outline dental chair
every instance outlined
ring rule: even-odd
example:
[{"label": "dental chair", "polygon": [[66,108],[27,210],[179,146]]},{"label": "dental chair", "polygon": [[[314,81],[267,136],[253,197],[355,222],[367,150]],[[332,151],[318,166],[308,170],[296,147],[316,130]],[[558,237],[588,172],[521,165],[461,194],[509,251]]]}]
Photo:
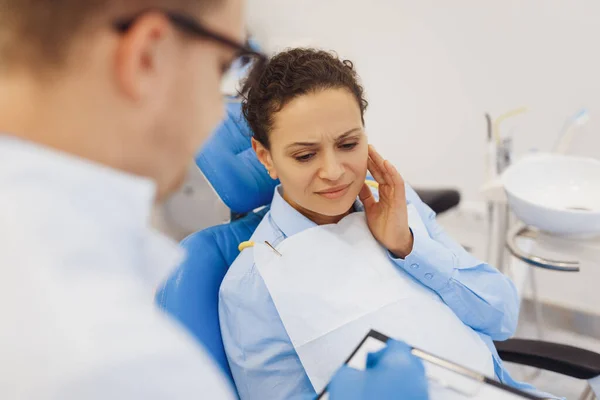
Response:
[{"label": "dental chair", "polygon": [[[241,116],[239,103],[232,102],[228,106],[226,119],[214,134],[197,157],[196,162],[220,197],[231,210],[232,222],[209,228],[191,235],[181,243],[188,253],[188,257],[156,293],[157,305],[182,324],[209,352],[235,387],[222,342],[218,314],[218,295],[220,284],[228,269],[239,253],[238,244],[249,239],[268,209],[277,182],[271,179],[256,158],[251,148],[251,131]],[[512,339],[495,343],[501,358],[506,361],[556,372],[568,376],[585,380],[600,376],[600,354],[564,345],[533,340]],[[460,198],[453,190],[431,192],[421,197],[436,212],[443,212],[455,206]]]}]

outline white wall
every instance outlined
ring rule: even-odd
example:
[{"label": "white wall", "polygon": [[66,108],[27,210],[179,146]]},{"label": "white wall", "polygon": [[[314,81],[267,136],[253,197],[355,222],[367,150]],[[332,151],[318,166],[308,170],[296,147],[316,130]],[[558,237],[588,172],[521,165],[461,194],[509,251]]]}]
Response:
[{"label": "white wall", "polygon": [[[287,46],[312,45],[335,50],[341,55],[354,61],[363,80],[370,103],[367,119],[369,138],[399,169],[407,181],[416,186],[455,186],[461,189],[464,200],[476,206],[481,199],[478,190],[484,179],[484,152],[486,136],[485,111],[497,116],[510,109],[527,106],[530,111],[507,126],[513,130],[517,156],[533,148],[550,150],[566,118],[582,107],[588,108],[592,119],[573,143],[572,153],[600,157],[600,1],[594,0],[249,0],[249,22],[251,30],[268,51],[280,50]],[[583,273],[568,275],[552,272],[539,272],[541,297],[546,301],[577,309],[593,312],[600,300],[600,296],[594,288],[600,280],[600,249],[583,260]],[[471,245],[481,247],[481,234],[468,235],[477,232],[485,232],[481,219],[473,229],[463,220],[458,223],[464,232],[457,239],[476,237]],[[572,258],[573,250],[568,248],[566,258]]]},{"label": "white wall", "polygon": [[531,148],[550,149],[566,117],[582,107],[589,108],[592,117],[583,134],[578,136],[573,144],[573,153],[600,157],[600,2],[593,0],[459,0],[447,1],[418,0],[249,0],[249,26],[268,52],[296,45],[314,45],[334,50],[355,62],[366,88],[370,106],[367,117],[367,127],[371,140],[400,170],[412,185],[452,185],[461,189],[466,200],[479,201],[478,189],[483,180],[483,152],[486,134],[485,111],[497,116],[512,108],[527,106],[530,112],[513,123],[516,152],[521,154]]},{"label": "white wall", "polygon": [[195,163],[192,163],[189,168],[187,176],[182,187],[164,203],[155,207],[152,217],[153,226],[177,240],[181,240],[192,233],[209,227],[227,222],[230,217],[230,210],[221,200]]}]

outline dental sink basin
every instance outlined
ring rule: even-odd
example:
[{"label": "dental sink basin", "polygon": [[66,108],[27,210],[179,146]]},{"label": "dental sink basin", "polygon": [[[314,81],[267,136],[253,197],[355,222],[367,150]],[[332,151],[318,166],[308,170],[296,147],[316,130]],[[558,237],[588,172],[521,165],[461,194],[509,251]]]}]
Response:
[{"label": "dental sink basin", "polygon": [[508,168],[502,176],[502,181],[510,207],[516,216],[525,223],[548,233],[561,236],[592,237],[600,234],[600,161],[594,159],[553,154],[538,154],[525,157]]}]

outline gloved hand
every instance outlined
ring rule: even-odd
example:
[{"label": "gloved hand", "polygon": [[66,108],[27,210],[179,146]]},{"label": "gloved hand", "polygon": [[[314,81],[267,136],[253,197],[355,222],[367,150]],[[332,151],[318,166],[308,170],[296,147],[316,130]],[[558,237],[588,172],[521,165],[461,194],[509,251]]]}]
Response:
[{"label": "gloved hand", "polygon": [[332,400],[360,400],[373,399],[384,400],[388,399],[403,400],[407,399],[414,400],[428,400],[428,386],[423,363],[411,354],[411,348],[403,342],[389,340],[386,348],[368,355],[366,371],[360,371],[347,366],[342,367],[335,375],[328,387],[328,391]]}]

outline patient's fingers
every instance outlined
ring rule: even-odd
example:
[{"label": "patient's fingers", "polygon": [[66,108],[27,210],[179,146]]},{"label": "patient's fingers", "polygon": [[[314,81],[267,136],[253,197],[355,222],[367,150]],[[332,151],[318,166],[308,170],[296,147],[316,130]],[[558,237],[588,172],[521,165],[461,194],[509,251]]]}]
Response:
[{"label": "patient's fingers", "polygon": [[384,183],[393,186],[394,182],[391,175],[392,170],[389,169],[390,163],[386,160],[377,152],[373,146],[369,146],[369,157],[372,162],[380,172],[382,176],[380,183]]},{"label": "patient's fingers", "polygon": [[370,208],[370,206],[376,203],[376,201],[369,187],[365,182],[359,193],[359,198],[361,202],[362,202],[366,209]]},{"label": "patient's fingers", "polygon": [[378,153],[374,147],[374,146],[370,145],[369,148],[369,157],[372,159],[382,172],[386,171],[384,163],[385,163],[385,159]]},{"label": "patient's fingers", "polygon": [[393,164],[386,160],[385,163],[388,179],[391,180],[395,191],[395,198],[401,201],[406,201],[405,184],[403,179],[401,175],[397,170]]},{"label": "patient's fingers", "polygon": [[369,171],[373,177],[378,183],[382,184],[386,183],[384,172],[380,170],[380,169],[373,160],[369,157],[367,166]]},{"label": "patient's fingers", "polygon": [[372,145],[369,145],[369,150],[368,155],[369,153],[368,167],[371,172],[376,180],[380,183],[392,184],[385,179],[386,170],[384,164],[384,160],[375,149]]}]

